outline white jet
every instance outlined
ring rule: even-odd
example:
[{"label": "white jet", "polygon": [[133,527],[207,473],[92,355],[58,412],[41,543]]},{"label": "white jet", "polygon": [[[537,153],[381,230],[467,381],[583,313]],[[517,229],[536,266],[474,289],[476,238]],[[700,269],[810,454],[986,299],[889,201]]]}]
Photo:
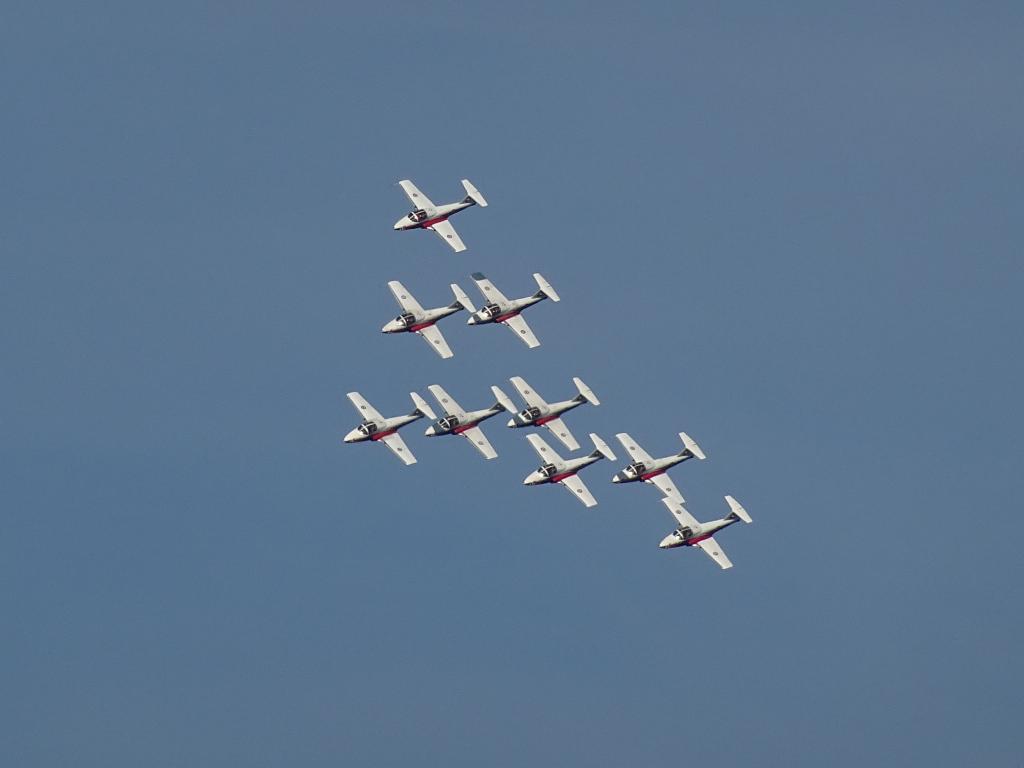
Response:
[{"label": "white jet", "polygon": [[494,394],[510,413],[515,415],[506,423],[509,428],[518,428],[534,426],[543,426],[550,430],[566,448],[573,451],[578,450],[580,446],[560,417],[564,413],[588,402],[596,406],[601,404],[590,388],[578,377],[573,378],[579,394],[572,399],[549,404],[520,377],[511,377],[511,382],[528,406],[517,413],[513,402],[507,398],[502,402],[503,392],[496,387],[491,387]]},{"label": "white jet", "polygon": [[465,178],[461,182],[467,194],[465,198],[459,202],[440,205],[436,205],[428,198],[408,179],[398,182],[414,207],[414,210],[397,221],[394,226],[394,230],[426,229],[434,232],[457,252],[465,251],[466,247],[452,225],[448,222],[448,218],[454,214],[473,206],[487,207],[488,203],[478,190]]},{"label": "white jet", "polygon": [[470,308],[471,315],[467,322],[470,326],[491,323],[502,323],[512,330],[532,349],[541,345],[520,313],[527,308],[545,299],[550,299],[555,302],[559,302],[560,298],[545,278],[538,273],[532,274],[540,290],[531,296],[513,300],[507,298],[481,272],[471,274],[486,303],[479,311]]},{"label": "white jet", "polygon": [[525,478],[523,484],[532,486],[550,483],[559,483],[568,489],[588,508],[596,506],[597,502],[577,474],[581,469],[602,459],[615,460],[615,456],[607,445],[597,434],[589,433],[595,448],[594,452],[584,457],[566,460],[562,458],[537,434],[527,434],[527,439],[540,457],[544,464]]},{"label": "white jet", "polygon": [[[467,412],[441,387],[435,384],[428,387],[431,393],[441,406],[444,413],[425,433],[428,437],[451,434],[464,436],[487,459],[497,458],[496,452],[478,425],[485,420],[503,412],[506,408],[499,402],[486,409]],[[502,397],[507,400],[507,396]]]},{"label": "white jet", "polygon": [[354,443],[368,441],[384,443],[393,453],[407,465],[413,464],[417,461],[397,431],[402,427],[426,416],[432,419],[437,418],[429,405],[416,392],[410,394],[416,408],[408,415],[385,418],[357,392],[349,392],[346,396],[365,419],[344,437],[344,443]]},{"label": "white jet", "polygon": [[457,284],[450,284],[456,299],[453,303],[445,307],[430,309],[424,309],[405,287],[398,281],[389,281],[388,286],[400,306],[405,312],[386,324],[381,329],[383,333],[389,334],[406,332],[419,334],[443,359],[452,358],[453,354],[440,330],[435,326],[438,321],[455,313],[472,306],[467,296]]},{"label": "white jet", "polygon": [[684,445],[684,450],[676,455],[654,459],[626,433],[618,433],[616,437],[634,461],[612,478],[612,483],[645,482],[650,483],[658,487],[666,497],[681,505],[686,501],[665,473],[670,468],[689,459],[696,458],[702,460],[706,458],[699,446],[685,432],[680,432],[679,436]]},{"label": "white jet", "polygon": [[732,564],[713,537],[715,533],[741,520],[748,524],[752,522],[751,518],[744,508],[731,496],[727,495],[725,499],[730,508],[730,513],[724,518],[703,523],[698,522],[681,504],[669,497],[663,497],[662,501],[679,523],[679,527],[660,542],[659,547],[665,549],[687,546],[698,546],[723,569],[731,568]]}]

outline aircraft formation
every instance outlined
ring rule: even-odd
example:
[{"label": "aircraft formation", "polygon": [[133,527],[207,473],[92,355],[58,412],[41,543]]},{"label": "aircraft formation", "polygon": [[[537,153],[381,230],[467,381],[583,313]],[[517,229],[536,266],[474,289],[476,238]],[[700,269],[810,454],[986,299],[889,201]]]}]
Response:
[{"label": "aircraft formation", "polygon": [[[427,388],[439,408],[435,409],[415,391],[410,393],[414,408],[407,414],[385,417],[357,391],[347,395],[363,420],[343,438],[345,443],[381,442],[407,466],[417,462],[398,430],[426,417],[432,422],[425,432],[426,437],[454,435],[463,437],[487,460],[498,456],[480,425],[503,412],[511,415],[505,426],[513,429],[543,427],[571,453],[581,448],[561,416],[585,404],[600,406],[597,396],[578,376],[572,379],[577,393],[566,400],[548,403],[519,375],[508,380],[526,406],[520,410],[499,386],[491,386],[493,404],[476,410],[465,410],[441,385],[433,384]],[[541,345],[521,313],[546,299],[558,303],[561,297],[539,272],[532,275],[538,291],[518,299],[508,299],[483,273],[475,272],[471,276],[483,300],[479,311],[458,283],[449,284],[454,300],[447,305],[425,310],[400,281],[392,280],[387,284],[403,313],[383,325],[384,334],[416,333],[444,360],[454,356],[437,323],[462,311],[468,312],[467,325],[504,324],[531,349]],[[627,432],[614,435],[632,461],[613,476],[613,484],[644,483],[655,487],[678,526],[660,542],[659,548],[698,547],[723,569],[733,566],[713,535],[737,522],[751,523],[751,516],[731,495],[724,496],[730,512],[725,517],[700,523],[686,508],[684,497],[667,474],[669,469],[690,459],[705,460],[704,451],[684,432],[678,432],[683,447],[680,452],[659,458],[651,457]],[[588,433],[593,451],[575,458],[563,458],[535,431],[525,436],[542,463],[524,478],[524,486],[560,484],[589,508],[598,503],[578,473],[601,460],[616,461],[616,456],[598,434]],[[467,249],[448,218],[471,207],[487,207],[487,201],[469,180],[461,180],[466,196],[459,202],[436,205],[408,179],[398,182],[414,209],[394,224],[395,231],[422,229],[433,231],[457,253]]]}]

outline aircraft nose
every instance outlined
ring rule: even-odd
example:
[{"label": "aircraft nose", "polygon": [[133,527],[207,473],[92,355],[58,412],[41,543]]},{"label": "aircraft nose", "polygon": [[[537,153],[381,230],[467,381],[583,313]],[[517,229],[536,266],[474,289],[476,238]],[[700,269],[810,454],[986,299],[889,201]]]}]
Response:
[{"label": "aircraft nose", "polygon": [[359,435],[358,430],[354,429],[347,433],[343,439],[344,443],[351,443],[356,441]]},{"label": "aircraft nose", "polygon": [[430,437],[430,436],[434,436],[437,434],[434,426],[430,426],[425,432],[424,435]]},{"label": "aircraft nose", "polygon": [[406,216],[396,222],[393,227],[394,230],[400,230],[404,228],[404,224],[406,220]]},{"label": "aircraft nose", "polygon": [[613,483],[618,484],[622,482],[622,478],[621,473],[617,473],[613,476],[612,481]]},{"label": "aircraft nose", "polygon": [[381,333],[391,333],[399,330],[397,321],[391,320],[384,325],[381,329]]},{"label": "aircraft nose", "polygon": [[477,319],[475,315],[470,315],[468,319],[467,320],[467,324],[469,325],[473,325],[477,324]]},{"label": "aircraft nose", "polygon": [[675,531],[664,537],[665,538],[659,543],[659,548],[666,549],[679,547],[684,545],[685,541]]},{"label": "aircraft nose", "polygon": [[515,425],[515,420],[513,419],[509,419],[506,425],[508,427],[513,428],[517,425]]}]

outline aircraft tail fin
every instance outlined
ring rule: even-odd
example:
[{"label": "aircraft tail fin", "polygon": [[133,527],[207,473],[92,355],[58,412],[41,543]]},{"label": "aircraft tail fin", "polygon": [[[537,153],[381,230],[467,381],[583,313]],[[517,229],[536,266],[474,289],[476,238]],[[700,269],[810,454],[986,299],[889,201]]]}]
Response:
[{"label": "aircraft tail fin", "polygon": [[751,523],[752,519],[742,505],[741,505],[730,495],[726,495],[725,499],[731,509],[729,516],[731,518],[741,520],[746,523]]},{"label": "aircraft tail fin", "polygon": [[481,207],[487,207],[488,205],[487,201],[475,186],[467,179],[462,179],[461,182],[467,194],[466,201],[470,201]]},{"label": "aircraft tail fin", "polygon": [[700,460],[704,460],[706,457],[704,453],[694,440],[688,436],[685,432],[680,432],[679,436],[685,447],[683,451],[679,455],[687,454]]},{"label": "aircraft tail fin", "polygon": [[514,414],[516,411],[515,405],[511,399],[501,389],[496,386],[492,386],[491,389],[496,399],[498,405],[500,405],[507,411]]},{"label": "aircraft tail fin", "polygon": [[460,307],[470,313],[475,313],[476,309],[466,293],[456,284],[449,284],[456,300],[449,306],[453,309]]},{"label": "aircraft tail fin", "polygon": [[415,392],[411,392],[410,395],[414,403],[415,407],[412,415],[418,415],[425,416],[433,420],[437,418],[433,410],[421,396]]},{"label": "aircraft tail fin", "polygon": [[540,273],[533,273],[533,276],[540,290],[537,295],[549,299],[554,302],[559,302],[560,298],[551,285]]},{"label": "aircraft tail fin", "polygon": [[600,402],[591,389],[578,377],[573,377],[573,381],[579,392],[579,394],[576,399],[581,401],[586,401],[596,406],[600,405]]},{"label": "aircraft tail fin", "polygon": [[595,433],[590,433],[589,435],[595,447],[595,451],[590,456],[600,456],[610,461],[615,461],[616,457],[607,444]]}]

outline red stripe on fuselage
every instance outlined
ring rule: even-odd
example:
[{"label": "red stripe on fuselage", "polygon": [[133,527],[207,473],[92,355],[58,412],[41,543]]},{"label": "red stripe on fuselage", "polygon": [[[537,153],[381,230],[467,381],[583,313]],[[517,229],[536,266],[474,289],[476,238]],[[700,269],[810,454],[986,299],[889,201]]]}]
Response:
[{"label": "red stripe on fuselage", "polygon": [[515,310],[515,311],[499,316],[495,318],[494,322],[504,322],[507,320],[519,315],[522,310]]},{"label": "red stripe on fuselage", "polygon": [[461,434],[476,426],[477,426],[475,422],[474,424],[467,424],[456,426],[452,431],[453,434]]},{"label": "red stripe on fuselage", "polygon": [[664,474],[667,470],[663,469],[641,475],[640,479],[645,481],[657,476]]},{"label": "red stripe on fuselage", "polygon": [[370,436],[370,441],[376,441],[381,439],[387,436],[394,434],[399,430],[393,429],[385,432],[376,433]]},{"label": "red stripe on fuselage", "polygon": [[437,223],[445,221],[449,218],[450,214],[443,216],[432,219],[427,220],[418,224],[422,228],[426,228],[431,226]]},{"label": "red stripe on fuselage", "polygon": [[691,546],[710,538],[714,534],[709,534],[698,537],[690,539],[683,543],[687,546]]},{"label": "red stripe on fuselage", "polygon": [[435,325],[437,321],[433,321],[417,324],[410,326],[407,330],[410,332],[416,332],[431,326]]},{"label": "red stripe on fuselage", "polygon": [[551,477],[549,481],[550,482],[554,483],[576,475],[578,473],[575,471],[561,474],[557,474]]},{"label": "red stripe on fuselage", "polygon": [[543,425],[548,423],[559,417],[556,415],[550,415],[544,417],[538,418],[534,423],[537,425]]}]

